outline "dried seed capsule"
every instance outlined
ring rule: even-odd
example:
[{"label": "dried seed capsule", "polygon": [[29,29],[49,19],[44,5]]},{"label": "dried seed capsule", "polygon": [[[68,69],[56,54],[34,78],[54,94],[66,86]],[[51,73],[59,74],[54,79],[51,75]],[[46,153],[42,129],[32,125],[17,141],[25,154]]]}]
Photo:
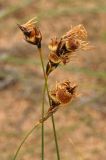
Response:
[{"label": "dried seed capsule", "polygon": [[[68,87],[70,88],[65,87],[63,88],[59,88],[56,94],[56,96],[60,103],[61,101],[61,104],[65,104],[71,101],[72,99],[75,95],[74,95],[76,87],[77,86],[72,86],[74,87]],[[73,91],[74,91],[74,92],[73,93]]]},{"label": "dried seed capsule", "polygon": [[46,72],[47,76],[56,68],[57,68],[57,67],[61,61],[61,60],[53,51],[51,54],[50,52],[48,59],[49,59],[49,63],[48,61],[46,68]]},{"label": "dried seed capsule", "polygon": [[59,40],[55,37],[56,38],[51,39],[51,41],[48,46],[48,47],[52,52],[56,52],[59,44]]},{"label": "dried seed capsule", "polygon": [[21,30],[23,33],[25,37],[25,40],[29,43],[34,44],[32,45],[37,45],[39,49],[41,46],[42,35],[40,31],[36,26],[36,23],[38,23],[34,20],[36,19],[32,19],[30,20],[26,23],[22,25],[17,24],[19,25],[18,26]]},{"label": "dried seed capsule", "polygon": [[74,52],[79,48],[79,46],[80,44],[78,40],[72,39],[71,38],[65,41],[67,42],[65,44],[67,51],[71,52],[69,51]]},{"label": "dried seed capsule", "polygon": [[46,73],[47,77],[54,69],[56,69],[59,64],[60,63],[54,63],[50,61],[49,61],[46,66]]},{"label": "dried seed capsule", "polygon": [[50,97],[53,103],[52,102],[53,106],[52,107],[58,106],[59,105],[63,105],[69,103],[76,95],[76,89],[77,85],[72,85],[70,81],[65,81],[61,83],[57,83],[56,88],[50,91]]},{"label": "dried seed capsule", "polygon": [[57,89],[56,96],[59,102],[61,102],[61,104],[65,104],[71,101],[74,96],[75,96],[76,88],[77,86],[76,85],[72,85],[70,81],[66,81],[64,82],[63,82],[57,85]]}]

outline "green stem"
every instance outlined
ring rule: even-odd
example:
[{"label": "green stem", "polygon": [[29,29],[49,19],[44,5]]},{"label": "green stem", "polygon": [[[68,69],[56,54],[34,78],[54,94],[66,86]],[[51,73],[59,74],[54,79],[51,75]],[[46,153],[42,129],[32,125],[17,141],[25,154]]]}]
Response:
[{"label": "green stem", "polygon": [[[41,155],[42,160],[44,160],[44,122],[42,122],[42,126],[41,130],[42,138],[41,145],[42,143],[41,147],[42,145],[42,151],[41,149],[42,153],[41,151],[42,155],[42,157]],[[44,117],[44,105],[45,97],[46,85],[44,84],[43,90],[43,94],[42,97],[43,95],[42,102],[42,120]]]},{"label": "green stem", "polygon": [[[41,139],[42,143],[41,141],[42,145],[41,149],[42,157],[41,155],[42,160],[44,160],[44,123],[42,123],[41,134],[42,132],[42,141]],[[44,84],[43,94],[42,103],[42,120],[44,116],[44,106],[45,94],[46,88],[46,84]],[[38,48],[41,62],[42,67],[44,75],[45,78],[45,71],[43,62],[42,58],[41,53],[40,51],[42,50]]]},{"label": "green stem", "polygon": [[[38,48],[39,53],[41,61],[43,72],[44,73],[45,83],[47,91],[49,102],[50,108],[51,106],[51,102],[49,94],[48,83],[48,77],[46,76],[44,64],[43,59],[41,48]],[[60,157],[58,144],[56,131],[54,119],[53,113],[51,117],[52,117],[52,123],[53,127],[54,135],[55,142],[57,155],[57,159],[60,160]]]},{"label": "green stem", "polygon": [[[56,147],[57,155],[58,160],[60,160],[60,158],[58,146],[57,138],[55,126],[53,114],[51,115],[50,113],[50,115],[46,117],[44,121],[41,122],[42,121],[38,121],[30,131],[29,131],[20,144],[12,160],[16,160],[17,157],[19,152],[21,149],[21,148],[25,142],[26,140],[31,134],[35,129],[38,125],[39,127],[40,122],[42,124],[42,129],[43,127],[42,132],[43,133],[44,133],[43,130],[44,124],[43,124],[45,120],[47,120],[50,116],[52,117],[52,121],[54,133]],[[43,92],[42,108],[42,117],[44,117],[44,105],[43,107],[44,103],[44,98],[46,88],[47,90],[48,97],[49,99],[49,103],[51,107],[51,103],[50,100],[48,87],[47,78],[45,72],[45,70],[43,66],[45,65],[42,63],[44,65],[42,66],[45,79],[45,82]],[[43,153],[42,151],[42,158],[44,154],[44,147],[43,149],[44,145],[41,146],[43,146],[42,149]],[[39,54],[42,56],[40,56],[41,58],[41,62],[43,62],[42,55],[43,54]],[[45,135],[41,134],[43,135],[42,138],[42,142],[44,142],[43,136]]]}]

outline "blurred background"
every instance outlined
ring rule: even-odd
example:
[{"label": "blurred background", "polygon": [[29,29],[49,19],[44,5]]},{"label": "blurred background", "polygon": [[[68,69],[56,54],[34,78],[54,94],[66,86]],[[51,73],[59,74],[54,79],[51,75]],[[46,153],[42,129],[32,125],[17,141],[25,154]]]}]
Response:
[{"label": "blurred background", "polygon": [[[91,44],[95,46],[95,49],[84,52],[78,52],[76,56],[72,58],[71,62],[65,66],[62,65],[50,75],[49,83],[49,87],[55,86],[55,81],[58,81],[68,79],[78,84],[78,93],[81,95],[68,106],[58,111],[55,115],[56,127],[61,157],[62,160],[76,160],[82,158],[84,160],[106,160],[106,97],[105,99],[106,91],[106,62],[105,64],[106,56],[106,0],[88,0],[90,1],[82,0],[38,0],[0,0],[0,160],[11,160],[15,151],[23,138],[41,116],[41,104],[43,80],[43,76],[38,53],[36,47],[25,42],[21,33],[17,26],[17,23],[21,24],[36,16],[38,17],[38,24],[41,30],[43,37],[42,43],[44,60],[46,65],[49,51],[48,48],[48,44],[51,38],[55,36],[59,37],[69,30],[71,26],[82,24],[84,25],[88,32],[88,38]],[[24,145],[19,155],[18,159],[25,160],[41,160],[41,128],[39,127],[33,133]],[[45,160],[56,160],[56,154],[52,130],[51,118],[45,124]],[[47,111],[48,108],[47,99],[46,100],[45,110]]]}]

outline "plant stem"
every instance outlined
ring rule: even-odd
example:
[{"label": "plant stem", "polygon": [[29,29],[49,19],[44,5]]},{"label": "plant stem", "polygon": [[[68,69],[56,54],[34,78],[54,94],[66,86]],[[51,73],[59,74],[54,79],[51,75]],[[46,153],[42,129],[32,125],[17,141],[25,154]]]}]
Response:
[{"label": "plant stem", "polygon": [[[41,61],[43,72],[45,80],[45,84],[47,91],[48,98],[49,100],[49,104],[51,108],[51,102],[49,94],[48,83],[48,77],[46,76],[44,64],[43,59],[41,48],[38,48],[39,53]],[[57,159],[60,160],[60,157],[58,144],[56,131],[54,119],[53,113],[51,117],[52,117],[52,123],[53,127],[54,135],[55,142],[57,155]]]},{"label": "plant stem", "polygon": [[[42,143],[41,152],[41,156],[42,154],[41,159],[44,160],[44,124],[42,121],[42,125],[41,132],[42,136],[41,145]],[[44,116],[44,106],[45,94],[46,88],[46,84],[44,84],[43,92],[42,105],[42,120]],[[45,72],[43,60],[41,54],[40,50],[41,52],[41,47],[40,49],[38,48],[41,62],[42,67],[44,75],[45,78]]]},{"label": "plant stem", "polygon": [[[42,138],[41,142],[42,146],[41,144],[42,147],[42,151],[41,149],[42,157],[41,155],[42,160],[44,160],[44,122],[42,122],[42,126],[41,130]],[[44,83],[43,92],[42,97],[43,95],[42,100],[42,120],[44,117],[44,105],[45,97],[46,85]]]},{"label": "plant stem", "polygon": [[20,150],[22,146],[25,142],[26,140],[35,129],[37,127],[41,124],[45,122],[48,118],[52,116],[54,112],[55,113],[58,109],[59,108],[53,108],[55,109],[50,112],[47,112],[43,119],[40,119],[34,126],[27,134],[22,141],[19,146],[12,160],[16,160],[17,157]]},{"label": "plant stem", "polygon": [[[44,128],[44,121],[46,121],[50,116],[52,117],[52,121],[54,133],[56,147],[57,155],[57,159],[60,160],[60,158],[58,146],[56,131],[55,126],[53,114],[55,111],[53,113],[49,113],[51,114],[44,117],[44,99],[45,95],[44,97],[46,88],[47,90],[48,97],[49,99],[49,103],[51,107],[51,104],[49,94],[47,79],[45,72],[43,60],[41,51],[39,48],[39,51],[41,59],[43,71],[45,80],[44,89],[43,87],[43,92],[42,107],[42,118],[43,116],[42,120],[39,120],[30,131],[29,131],[20,144],[12,160],[16,160],[16,159],[21,148],[25,142],[26,140],[35,129],[38,125],[39,127],[39,124],[42,124],[42,129],[43,127],[42,132],[42,133],[44,133],[43,130],[44,132],[43,128],[44,130],[43,126]],[[44,154],[44,134],[43,134],[42,135],[42,143],[43,141],[42,150],[42,158]]]},{"label": "plant stem", "polygon": [[34,127],[30,130],[22,141],[15,154],[13,158],[13,160],[16,160],[18,154],[22,146],[26,140],[29,136],[35,129],[40,123],[41,122],[37,122]]}]

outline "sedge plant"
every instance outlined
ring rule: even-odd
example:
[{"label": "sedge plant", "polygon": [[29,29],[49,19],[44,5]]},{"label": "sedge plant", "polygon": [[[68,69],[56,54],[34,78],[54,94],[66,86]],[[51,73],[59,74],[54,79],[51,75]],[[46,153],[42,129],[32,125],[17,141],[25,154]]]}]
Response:
[{"label": "sedge plant", "polygon": [[[35,128],[41,124],[41,135],[42,133],[41,143],[42,147],[41,148],[41,160],[45,160],[44,153],[44,147],[45,149],[44,142],[44,123],[50,116],[52,120],[53,129],[55,144],[56,148],[57,160],[61,160],[60,156],[59,147],[58,143],[56,130],[54,117],[54,113],[58,111],[61,106],[67,106],[66,104],[70,102],[75,98],[77,97],[76,88],[77,90],[77,86],[74,82],[74,84],[68,80],[68,78],[64,81],[56,83],[56,85],[50,90],[49,91],[48,83],[49,77],[52,72],[61,64],[65,65],[71,61],[71,57],[75,54],[77,54],[79,50],[87,50],[91,48],[87,40],[87,32],[84,26],[82,25],[81,24],[71,28],[69,31],[59,38],[56,37],[52,38],[48,46],[50,52],[48,56],[48,61],[46,66],[45,66],[43,58],[42,45],[42,34],[40,30],[37,26],[37,22],[35,17],[26,23],[22,25],[18,25],[24,36],[25,41],[37,47],[39,55],[41,62],[42,69],[44,77],[44,84],[42,96],[42,114],[41,118],[26,135],[19,146],[13,158],[13,160],[17,160],[16,159],[20,150],[22,146],[25,142],[26,140],[31,134],[35,129]],[[44,108],[45,100],[45,94],[47,93],[49,103],[49,107],[47,112],[45,115],[45,106]]]}]

